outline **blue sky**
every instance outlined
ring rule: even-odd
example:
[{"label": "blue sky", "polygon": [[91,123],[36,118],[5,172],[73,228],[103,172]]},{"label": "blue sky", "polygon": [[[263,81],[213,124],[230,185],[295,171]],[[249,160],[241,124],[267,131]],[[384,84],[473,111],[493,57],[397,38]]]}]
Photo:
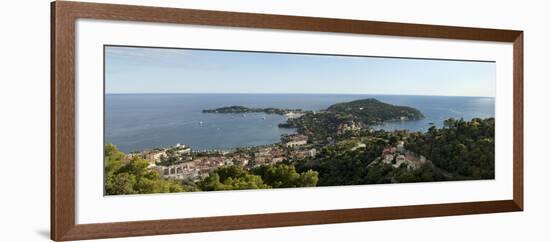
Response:
[{"label": "blue sky", "polygon": [[415,95],[470,96],[482,96],[495,97],[496,64],[491,62],[453,61],[392,58],[359,57],[290,54],[225,51],[123,47],[106,46],[105,51],[105,75],[106,93],[310,93],[343,94],[382,94]]}]

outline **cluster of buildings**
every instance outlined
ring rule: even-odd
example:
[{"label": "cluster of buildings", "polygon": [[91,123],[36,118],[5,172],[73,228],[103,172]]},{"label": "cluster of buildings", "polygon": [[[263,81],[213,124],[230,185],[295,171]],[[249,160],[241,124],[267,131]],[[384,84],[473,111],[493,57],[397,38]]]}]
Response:
[{"label": "cluster of buildings", "polygon": [[286,136],[283,138],[284,144],[286,147],[293,148],[300,146],[306,145],[308,141],[308,140],[307,136],[299,134],[295,134],[297,135],[290,135]]},{"label": "cluster of buildings", "polygon": [[[306,141],[299,141],[291,141],[285,143],[285,147],[290,149],[284,149],[280,146],[272,146],[260,148],[254,154],[253,160],[250,165],[253,167],[264,165],[273,164],[289,159],[301,159],[312,158],[316,156],[317,152],[316,148],[307,148],[304,143],[295,144],[298,142],[308,142]],[[293,143],[292,145],[288,145],[289,142]]]},{"label": "cluster of buildings", "polygon": [[287,118],[298,118],[304,115],[304,113],[302,112],[295,112],[291,111],[286,113],[283,115]]},{"label": "cluster of buildings", "polygon": [[352,132],[362,130],[364,125],[361,124],[361,123],[353,121],[348,121],[350,122],[345,122],[338,125],[337,130],[337,134],[342,134],[348,132]]},{"label": "cluster of buildings", "polygon": [[284,150],[280,147],[278,146],[269,146],[267,147],[262,147],[257,150],[254,154],[252,165],[253,167],[263,165],[272,164],[276,163],[281,162],[286,159],[286,154]]},{"label": "cluster of buildings", "polygon": [[426,158],[421,155],[419,156],[413,152],[409,151],[404,148],[404,141],[398,141],[396,146],[383,149],[380,159],[380,161],[385,164],[391,165],[395,168],[400,167],[403,163],[410,169],[416,169],[420,167],[427,162]]},{"label": "cluster of buildings", "polygon": [[302,149],[296,150],[291,151],[291,157],[298,159],[314,158],[317,154],[317,150],[314,148],[310,148],[306,149]]},{"label": "cluster of buildings", "polygon": [[233,161],[220,157],[216,158],[210,157],[206,157],[208,158],[196,159],[189,161],[168,166],[155,166],[154,169],[158,171],[160,175],[164,178],[171,179],[189,179],[193,181],[198,181],[208,176],[211,171],[219,167],[233,164]]},{"label": "cluster of buildings", "polygon": [[149,167],[154,167],[158,163],[169,157],[173,158],[175,162],[180,162],[190,157],[192,152],[191,148],[185,145],[181,144],[175,144],[177,145],[167,148],[159,148],[148,150],[142,152],[136,153],[130,153],[126,155],[125,160],[131,160],[134,156],[139,156],[143,158],[149,162]]},{"label": "cluster of buildings", "polygon": [[163,178],[172,179],[189,179],[193,181],[198,181],[203,179],[209,175],[209,173],[217,168],[230,165],[239,165],[248,169],[260,166],[278,163],[290,158],[299,159],[304,159],[310,157],[315,157],[316,153],[316,149],[293,149],[287,152],[282,146],[276,145],[262,147],[252,148],[247,152],[240,151],[234,152],[203,155],[190,160],[175,164],[166,166],[158,165],[151,166],[151,168],[157,170]]},{"label": "cluster of buildings", "polygon": [[[195,181],[200,180],[208,176],[211,171],[223,166],[234,165],[238,165],[249,169],[260,166],[278,163],[288,159],[303,159],[317,156],[317,150],[313,148],[308,148],[307,142],[308,142],[307,136],[294,134],[285,136],[280,144],[276,144],[265,146],[248,148],[230,152],[205,152],[193,153],[189,146],[178,144],[168,148],[160,148],[151,150],[147,150],[140,153],[132,153],[128,155],[128,159],[137,155],[147,160],[151,169],[155,169],[163,178],[172,179],[189,179]],[[168,160],[172,161],[167,164],[162,162]]]}]

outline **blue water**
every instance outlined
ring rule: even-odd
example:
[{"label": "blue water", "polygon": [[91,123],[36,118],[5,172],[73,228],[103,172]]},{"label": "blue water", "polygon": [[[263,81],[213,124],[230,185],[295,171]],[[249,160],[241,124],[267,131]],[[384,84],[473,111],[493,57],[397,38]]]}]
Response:
[{"label": "blue water", "polygon": [[374,128],[387,130],[404,129],[415,131],[426,131],[432,121],[437,126],[441,126],[444,120],[451,117],[469,119],[476,117],[494,117],[494,98],[476,97],[409,96],[393,95],[333,95],[311,94],[106,94],[105,99],[105,142],[115,144],[123,152],[137,151],[159,147],[171,146],[177,143],[186,144],[196,150],[219,149],[230,149],[239,147],[263,145],[278,142],[281,134],[295,133],[294,129],[280,129],[277,125],[285,121],[285,116],[259,113],[237,114],[214,114],[202,113],[202,109],[211,109],[233,105],[252,107],[299,108],[306,110],[322,110],[335,103],[373,97],[390,104],[411,106],[420,110],[427,117],[421,120],[385,123]]}]

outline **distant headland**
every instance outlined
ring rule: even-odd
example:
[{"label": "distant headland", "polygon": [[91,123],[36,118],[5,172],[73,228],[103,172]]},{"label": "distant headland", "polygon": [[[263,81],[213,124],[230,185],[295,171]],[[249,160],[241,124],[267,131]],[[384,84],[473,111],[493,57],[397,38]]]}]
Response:
[{"label": "distant headland", "polygon": [[249,107],[234,105],[236,106],[230,106],[213,109],[206,109],[201,111],[204,113],[258,113],[275,114],[284,115],[292,113],[301,113],[304,111],[300,109],[291,109],[269,108],[249,108]]}]

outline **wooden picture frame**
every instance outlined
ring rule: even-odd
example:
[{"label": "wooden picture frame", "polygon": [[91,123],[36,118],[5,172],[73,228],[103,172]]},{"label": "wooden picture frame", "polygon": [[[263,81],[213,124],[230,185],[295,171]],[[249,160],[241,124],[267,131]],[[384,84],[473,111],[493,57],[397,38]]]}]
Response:
[{"label": "wooden picture frame", "polygon": [[[51,213],[51,239],[56,241],[167,234],[275,227],[367,221],[457,215],[520,211],[523,210],[523,31],[458,27],[352,20],[244,13],[167,8],[56,1],[51,4]],[[327,32],[434,38],[445,39],[491,41],[513,43],[513,190],[513,199],[509,200],[402,206],[316,211],[192,218],[92,224],[76,224],[75,219],[75,51],[75,23],[77,19],[92,19],[204,25]]]}]

